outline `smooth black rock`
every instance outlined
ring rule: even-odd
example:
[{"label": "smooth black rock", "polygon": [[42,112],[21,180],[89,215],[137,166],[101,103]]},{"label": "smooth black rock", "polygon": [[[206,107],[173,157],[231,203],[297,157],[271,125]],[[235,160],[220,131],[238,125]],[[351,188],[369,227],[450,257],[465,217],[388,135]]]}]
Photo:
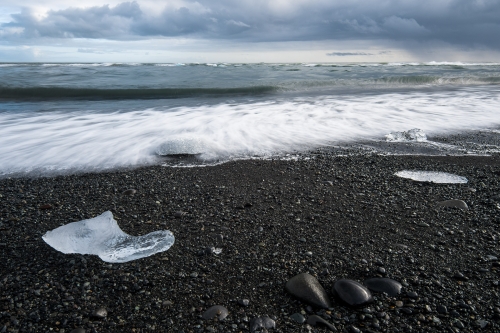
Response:
[{"label": "smooth black rock", "polygon": [[247,299],[239,299],[238,302],[239,305],[244,306],[245,306],[245,307],[249,305],[250,301]]},{"label": "smooth black rock", "polygon": [[77,328],[73,329],[70,333],[85,333],[86,331],[82,328]]},{"label": "smooth black rock", "polygon": [[317,326],[322,326],[327,328],[331,331],[337,331],[336,327],[324,319],[317,315],[310,315],[307,320],[307,324],[308,324],[314,327]]},{"label": "smooth black rock", "polygon": [[291,319],[296,322],[300,324],[302,324],[306,321],[305,317],[301,314],[299,313],[295,313],[291,315],[290,318]]},{"label": "smooth black rock", "polygon": [[133,195],[138,191],[135,189],[128,189],[124,191],[123,190],[122,195]]},{"label": "smooth black rock", "polygon": [[177,211],[174,213],[174,217],[176,218],[180,218],[186,215],[187,215],[187,213],[182,211]]},{"label": "smooth black rock", "polygon": [[376,292],[383,292],[387,294],[392,297],[397,296],[401,291],[402,287],[401,283],[391,279],[387,278],[372,278],[364,281],[364,283],[371,291]]},{"label": "smooth black rock", "polygon": [[295,276],[289,280],[286,284],[285,288],[291,295],[304,302],[317,307],[323,308],[327,308],[332,307],[331,302],[326,292],[316,278],[309,274],[305,273],[302,273]]},{"label": "smooth black rock", "polygon": [[438,305],[436,309],[438,313],[442,314],[446,314],[448,311],[446,306],[442,305]]},{"label": "smooth black rock", "polygon": [[440,202],[437,204],[438,206],[449,207],[454,207],[459,208],[463,210],[468,210],[468,206],[464,201],[460,200],[455,200],[448,200]]},{"label": "smooth black rock", "polygon": [[274,320],[266,316],[262,316],[264,317],[259,317],[253,318],[250,322],[250,332],[254,332],[261,329],[262,328],[269,329],[273,328],[274,329],[276,325]]},{"label": "smooth black rock", "polygon": [[219,305],[214,305],[208,309],[203,313],[202,318],[206,320],[210,320],[214,318],[217,318],[218,320],[222,320],[226,318],[227,317],[229,313],[227,309],[223,306]]},{"label": "smooth black rock", "polygon": [[369,303],[373,301],[372,293],[364,286],[358,282],[351,280],[345,279],[341,279],[336,282],[333,287],[333,293],[341,299],[342,301],[351,306],[361,306]]},{"label": "smooth black rock", "polygon": [[464,281],[468,281],[468,278],[465,276],[460,272],[456,272],[453,277],[458,280]]},{"label": "smooth black rock", "polygon": [[408,292],[407,295],[407,297],[414,299],[417,299],[418,298],[418,294],[415,292]]}]

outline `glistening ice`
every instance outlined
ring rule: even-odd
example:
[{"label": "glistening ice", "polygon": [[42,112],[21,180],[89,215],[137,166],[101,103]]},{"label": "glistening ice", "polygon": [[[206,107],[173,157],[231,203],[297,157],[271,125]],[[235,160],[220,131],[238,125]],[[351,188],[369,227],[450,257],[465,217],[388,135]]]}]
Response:
[{"label": "glistening ice", "polygon": [[66,254],[73,253],[98,255],[103,261],[115,263],[120,263],[150,256],[156,253],[168,250],[174,243],[175,239],[173,234],[167,230],[156,231],[142,236],[131,236],[122,231],[110,211],[107,211],[102,214],[94,218],[70,223],[49,231],[42,237],[45,242],[55,249]]},{"label": "glistening ice", "polygon": [[468,182],[467,178],[460,176],[444,172],[426,171],[414,171],[405,170],[394,173],[399,177],[411,179],[415,181],[427,182],[440,183],[466,183]]}]

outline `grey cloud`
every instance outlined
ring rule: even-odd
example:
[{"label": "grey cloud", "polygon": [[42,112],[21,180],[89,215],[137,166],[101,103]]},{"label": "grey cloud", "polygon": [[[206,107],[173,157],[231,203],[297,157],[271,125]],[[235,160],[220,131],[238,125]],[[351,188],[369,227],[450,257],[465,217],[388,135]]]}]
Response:
[{"label": "grey cloud", "polygon": [[28,8],[12,16],[12,21],[0,25],[0,39],[40,38],[90,38],[119,40],[142,39],[154,37],[192,37],[206,39],[224,39],[255,42],[266,41],[281,41],[371,39],[381,39],[401,41],[437,41],[470,47],[479,44],[500,49],[500,22],[500,1],[494,0],[471,1],[467,0],[452,0],[444,2],[430,0],[406,1],[389,0],[384,2],[372,0],[355,0],[348,2],[337,0],[321,0],[271,3],[263,0],[242,0],[237,2],[226,0],[186,0],[180,7],[168,6],[153,15],[147,12],[136,2],[125,2],[113,7],[101,6],[49,11],[44,18],[38,18]]},{"label": "grey cloud", "polygon": [[386,54],[390,54],[392,52],[390,51],[380,51],[376,53],[358,52],[332,52],[325,54],[328,56],[341,56],[339,57],[346,56],[369,56]]},{"label": "grey cloud", "polygon": [[330,52],[332,53],[327,53],[328,56],[368,56],[375,55],[371,53],[359,52]]},{"label": "grey cloud", "polygon": [[384,19],[383,27],[387,30],[397,34],[402,34],[406,36],[410,35],[411,36],[419,35],[429,33],[429,31],[425,28],[419,24],[418,24],[416,20],[412,18],[408,19],[403,18],[395,16],[391,16]]},{"label": "grey cloud", "polygon": [[122,52],[121,50],[113,49],[107,49],[89,48],[78,48],[77,51],[79,53],[98,54],[106,54],[113,53]]}]

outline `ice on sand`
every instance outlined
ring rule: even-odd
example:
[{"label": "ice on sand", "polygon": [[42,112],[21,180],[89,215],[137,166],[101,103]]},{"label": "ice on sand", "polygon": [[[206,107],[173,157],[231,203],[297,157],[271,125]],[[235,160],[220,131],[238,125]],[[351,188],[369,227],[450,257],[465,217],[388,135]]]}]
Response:
[{"label": "ice on sand", "polygon": [[425,132],[419,129],[412,129],[408,131],[398,132],[393,132],[385,136],[386,137],[386,141],[391,142],[423,142],[427,141],[427,138]]},{"label": "ice on sand", "polygon": [[94,218],[70,223],[47,232],[42,238],[48,244],[55,249],[66,254],[70,253],[89,254],[98,255],[103,261],[115,263],[127,262],[133,260],[145,257],[168,250],[174,243],[175,237],[170,231],[166,230],[157,231],[141,236],[131,236],[122,231],[110,211],[107,211],[102,214]]},{"label": "ice on sand", "polygon": [[198,138],[190,137],[185,137],[181,138],[173,138],[157,147],[156,153],[161,156],[178,155],[198,155],[206,152],[207,148],[204,142]]},{"label": "ice on sand", "polygon": [[399,177],[411,179],[415,181],[427,182],[440,183],[466,183],[468,182],[467,178],[453,174],[443,172],[427,171],[414,171],[405,170],[394,173]]}]

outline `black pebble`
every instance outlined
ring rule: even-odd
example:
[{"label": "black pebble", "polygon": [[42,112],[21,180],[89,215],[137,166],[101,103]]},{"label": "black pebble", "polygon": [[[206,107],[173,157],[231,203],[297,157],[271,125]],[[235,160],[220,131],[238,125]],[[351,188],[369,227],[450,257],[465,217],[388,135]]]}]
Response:
[{"label": "black pebble", "polygon": [[297,275],[292,278],[287,282],[285,287],[286,291],[298,299],[304,302],[320,308],[327,308],[331,307],[331,302],[326,292],[316,278],[309,274],[305,273],[302,273]]},{"label": "black pebble", "polygon": [[372,278],[364,281],[364,283],[371,291],[376,292],[383,292],[387,294],[392,297],[397,296],[401,291],[402,287],[401,283],[391,279],[387,278]]},{"label": "black pebble", "polygon": [[358,282],[351,280],[345,279],[341,279],[336,282],[333,287],[333,293],[337,296],[344,302],[351,306],[361,306],[369,303],[373,301],[372,293],[364,286]]}]

